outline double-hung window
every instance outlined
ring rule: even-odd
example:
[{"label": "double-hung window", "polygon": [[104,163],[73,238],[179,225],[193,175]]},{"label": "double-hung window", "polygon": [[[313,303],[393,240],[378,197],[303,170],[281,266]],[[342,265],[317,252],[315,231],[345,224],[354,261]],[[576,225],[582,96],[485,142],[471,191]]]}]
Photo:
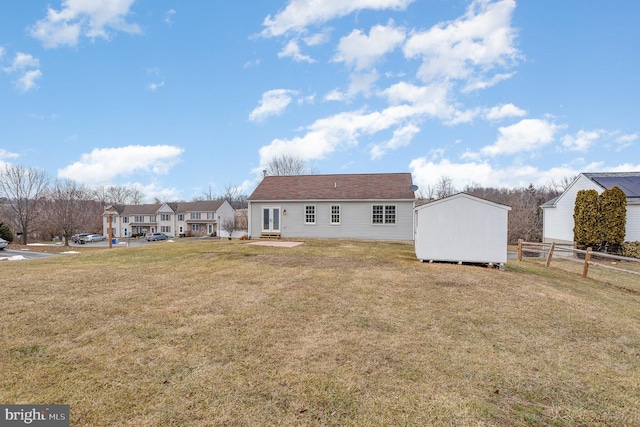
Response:
[{"label": "double-hung window", "polygon": [[305,208],[305,224],[315,224],[316,222],[316,206],[314,205],[306,205]]},{"label": "double-hung window", "polygon": [[339,225],[341,221],[341,212],[340,205],[331,205],[330,208],[330,224],[335,225]]},{"label": "double-hung window", "polygon": [[372,205],[372,224],[396,224],[396,205]]}]

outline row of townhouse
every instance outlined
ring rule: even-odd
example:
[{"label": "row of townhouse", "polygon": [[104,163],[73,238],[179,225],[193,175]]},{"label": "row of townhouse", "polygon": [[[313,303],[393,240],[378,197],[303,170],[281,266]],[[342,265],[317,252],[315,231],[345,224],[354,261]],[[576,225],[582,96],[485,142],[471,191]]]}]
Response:
[{"label": "row of townhouse", "polygon": [[133,237],[155,232],[160,232],[176,236],[201,236],[210,235],[214,233],[218,236],[227,235],[222,226],[225,222],[235,220],[235,212],[231,205],[225,200],[184,202],[132,205],[111,205],[106,207],[103,216],[103,234],[108,237],[110,233],[109,227],[111,223],[112,236],[120,238]]}]

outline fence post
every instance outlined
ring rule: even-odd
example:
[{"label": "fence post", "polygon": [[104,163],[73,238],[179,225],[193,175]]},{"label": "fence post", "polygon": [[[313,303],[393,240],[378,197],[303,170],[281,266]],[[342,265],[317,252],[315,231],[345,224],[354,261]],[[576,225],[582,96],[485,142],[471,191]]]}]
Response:
[{"label": "fence post", "polygon": [[551,261],[555,246],[555,242],[552,242],[548,255],[547,254],[546,265],[544,266],[549,267],[551,262]]},{"label": "fence post", "polygon": [[592,248],[590,247],[588,247],[586,251],[585,257],[585,261],[583,271],[583,278],[586,278],[588,273],[589,263],[589,262],[591,258],[591,254]]},{"label": "fence post", "polygon": [[518,239],[518,260],[521,261],[522,261],[522,259],[523,253],[522,255],[523,249],[523,239]]}]

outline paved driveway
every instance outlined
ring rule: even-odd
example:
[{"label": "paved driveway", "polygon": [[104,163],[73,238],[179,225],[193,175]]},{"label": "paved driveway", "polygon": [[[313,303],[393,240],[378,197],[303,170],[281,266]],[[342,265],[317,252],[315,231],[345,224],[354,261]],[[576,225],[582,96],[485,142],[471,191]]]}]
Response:
[{"label": "paved driveway", "polygon": [[16,261],[23,258],[29,260],[27,259],[47,258],[45,257],[57,256],[57,254],[45,253],[43,252],[31,251],[15,250],[9,249],[5,249],[0,252],[0,260],[4,260],[6,258],[14,258]]}]

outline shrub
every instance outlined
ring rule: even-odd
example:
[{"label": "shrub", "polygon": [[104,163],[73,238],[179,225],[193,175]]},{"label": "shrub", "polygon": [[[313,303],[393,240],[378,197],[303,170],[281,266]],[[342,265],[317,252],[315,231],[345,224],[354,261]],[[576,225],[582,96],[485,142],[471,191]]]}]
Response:
[{"label": "shrub", "polygon": [[622,255],[626,257],[636,258],[640,258],[640,241],[635,241],[637,242],[627,242],[623,243],[622,248]]},{"label": "shrub", "polygon": [[620,252],[626,232],[626,194],[619,188],[615,186],[610,189],[605,190],[599,197],[599,209],[598,230],[600,249],[609,252]]},{"label": "shrub", "polygon": [[598,206],[598,194],[596,190],[579,190],[576,197],[574,212],[574,240],[578,245],[578,247],[595,247],[599,241],[598,230],[599,207]]},{"label": "shrub", "polygon": [[7,224],[1,223],[0,224],[0,238],[1,238],[8,241],[8,242],[12,242],[14,237],[14,236],[11,230]]}]

